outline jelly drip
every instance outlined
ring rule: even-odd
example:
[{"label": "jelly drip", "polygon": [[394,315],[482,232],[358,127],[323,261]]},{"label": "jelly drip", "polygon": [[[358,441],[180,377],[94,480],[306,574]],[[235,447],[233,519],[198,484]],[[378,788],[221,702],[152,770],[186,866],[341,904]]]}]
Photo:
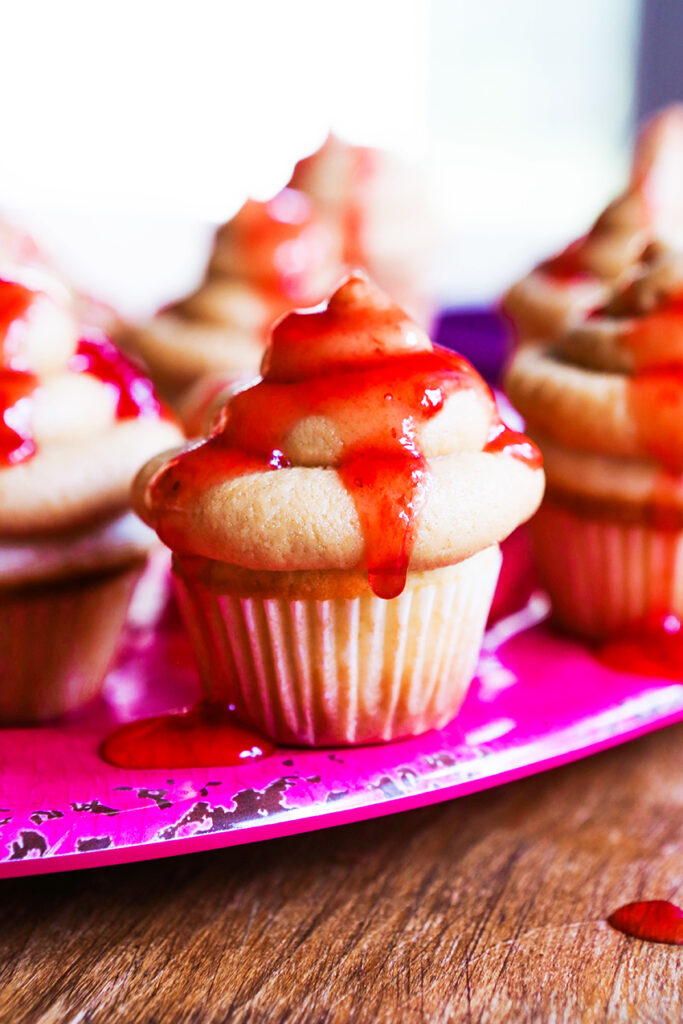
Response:
[{"label": "jelly drip", "polygon": [[31,428],[31,395],[39,383],[32,374],[19,371],[6,370],[0,372],[0,407],[2,414],[0,421],[0,465],[14,465],[32,456],[36,451]]},{"label": "jelly drip", "polygon": [[17,334],[21,329],[24,322],[24,318],[35,296],[35,292],[15,282],[0,279],[0,348],[2,364],[9,369],[23,369],[23,367],[17,367],[13,364],[14,350],[18,341]]},{"label": "jelly drip", "polygon": [[195,707],[139,720],[122,726],[109,735],[102,743],[100,753],[105,761],[117,767],[127,769],[169,769],[239,765],[269,756],[275,751],[275,746],[259,733],[238,721],[232,712],[220,705],[203,700]]},{"label": "jelly drip", "polygon": [[104,338],[82,338],[79,342],[76,352],[69,362],[69,369],[73,372],[86,372],[94,376],[114,392],[117,399],[117,418],[122,419],[144,417],[160,417],[163,413],[163,408],[155,394],[151,381],[142,375],[136,367],[111,342]]},{"label": "jelly drip", "polygon": [[648,941],[676,945],[683,945],[683,910],[671,902],[663,900],[635,901],[624,905],[608,916],[607,921],[614,929],[632,937]]}]

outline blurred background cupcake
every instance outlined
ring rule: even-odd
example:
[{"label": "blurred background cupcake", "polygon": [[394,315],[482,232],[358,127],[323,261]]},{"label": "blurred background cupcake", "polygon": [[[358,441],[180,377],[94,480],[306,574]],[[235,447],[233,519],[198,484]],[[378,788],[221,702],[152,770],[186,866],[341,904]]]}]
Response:
[{"label": "blurred background cupcake", "polygon": [[668,615],[683,616],[683,255],[664,251],[611,297],[606,305],[550,343],[521,347],[512,362],[506,377],[507,393],[526,420],[527,430],[543,451],[548,481],[547,495],[532,525],[539,566],[551,596],[555,618],[564,628],[598,639],[629,628],[634,629]]},{"label": "blurred background cupcake", "polygon": [[182,434],[162,408],[149,381],[100,333],[80,334],[71,294],[53,276],[31,266],[0,278],[0,650],[0,723],[43,720],[84,705],[97,694],[114,654],[133,589],[155,538],[129,510],[129,488],[136,471],[147,456],[180,440]]},{"label": "blurred background cupcake", "polygon": [[611,293],[637,274],[643,264],[651,263],[661,245],[683,246],[683,105],[676,104],[661,112],[644,126],[636,142],[629,185],[599,216],[588,232],[553,257],[544,261],[506,292],[501,307],[520,342],[546,341],[562,334],[574,321],[605,303]]}]

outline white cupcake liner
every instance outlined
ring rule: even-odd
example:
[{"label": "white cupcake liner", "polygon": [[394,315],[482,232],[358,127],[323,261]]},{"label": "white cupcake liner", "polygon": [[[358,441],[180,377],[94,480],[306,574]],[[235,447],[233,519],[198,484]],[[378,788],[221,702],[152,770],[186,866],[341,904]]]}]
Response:
[{"label": "white cupcake liner", "polygon": [[667,531],[640,524],[629,524],[583,516],[546,500],[530,524],[540,572],[551,597],[554,618],[565,628],[589,637],[600,638],[637,622],[652,613],[683,615],[683,531]]},{"label": "white cupcake liner", "polygon": [[213,592],[193,574],[176,567],[176,582],[179,602],[193,642],[205,688],[210,697],[235,706],[239,716],[279,742],[316,746],[370,743],[412,735],[445,725],[459,709],[473,675],[500,566],[500,551],[496,545],[451,568],[426,574],[410,574],[403,594],[388,602],[368,593],[352,599],[302,600],[247,598]]},{"label": "white cupcake liner", "polygon": [[0,591],[0,723],[25,723],[45,720],[81,707],[97,695],[115,653],[131,597],[141,570],[138,565],[95,576],[82,577],[75,581],[10,589]]}]

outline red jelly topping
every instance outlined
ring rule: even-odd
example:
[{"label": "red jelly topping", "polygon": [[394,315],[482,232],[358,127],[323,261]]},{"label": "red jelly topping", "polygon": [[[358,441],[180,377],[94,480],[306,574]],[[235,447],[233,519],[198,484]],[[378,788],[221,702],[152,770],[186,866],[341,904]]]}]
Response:
[{"label": "red jelly topping", "polygon": [[[0,466],[14,465],[31,457],[37,451],[32,434],[32,394],[41,384],[37,377],[18,366],[16,354],[23,332],[27,328],[31,305],[39,293],[12,281],[0,280]],[[124,418],[147,416],[160,416],[163,412],[150,381],[139,373],[133,364],[125,358],[113,344],[103,338],[81,340],[68,366],[70,372],[89,372],[115,392],[117,403],[117,417]]]},{"label": "red jelly topping", "polygon": [[319,266],[330,259],[331,245],[327,229],[316,220],[312,204],[306,195],[294,189],[286,188],[265,204],[249,199],[226,227],[233,236],[245,255],[243,262],[246,271],[268,291],[277,315],[299,303],[305,305],[317,302],[321,296],[311,293],[311,274],[317,274]]},{"label": "red jelly topping", "polygon": [[30,457],[36,451],[31,429],[31,396],[38,384],[37,378],[17,366],[16,354],[26,322],[26,316],[36,293],[15,282],[0,280],[0,362],[4,368],[0,370],[0,465],[14,465]]},{"label": "red jelly topping", "polygon": [[592,276],[585,266],[584,257],[586,242],[590,236],[586,235],[569,244],[565,249],[540,265],[538,269],[548,276],[559,282],[568,283],[588,278]]},{"label": "red jelly topping", "polygon": [[76,353],[69,362],[69,369],[73,372],[86,372],[96,377],[115,393],[117,400],[117,418],[122,419],[150,416],[159,417],[162,413],[162,406],[155,394],[151,381],[140,374],[137,368],[109,341],[104,337],[95,339],[84,338],[79,341]]},{"label": "red jelly topping", "polygon": [[[290,434],[303,418],[319,417],[335,425],[340,448],[332,462],[355,503],[366,544],[367,568],[372,589],[383,598],[396,597],[403,589],[419,517],[429,480],[428,466],[419,446],[419,428],[440,411],[448,397],[460,389],[474,390],[489,408],[492,420],[498,424],[493,395],[463,356],[432,346],[397,307],[387,304],[362,278],[351,278],[335,294],[324,312],[290,314],[276,326],[262,381],[232,398],[217,432],[207,441],[173,459],[151,482],[151,504],[164,507],[166,514],[159,528],[163,539],[173,548],[182,548],[182,540],[173,536],[173,509],[200,481],[204,484],[257,471],[276,470],[289,465],[287,445]],[[536,467],[541,462],[536,447],[519,435],[501,433],[497,426],[491,450],[504,450]]]},{"label": "red jelly topping", "polygon": [[30,457],[36,451],[31,429],[31,396],[39,383],[32,374],[20,371],[4,370],[0,372],[0,465],[14,465]]},{"label": "red jelly topping", "polygon": [[630,381],[629,406],[637,422],[640,434],[650,453],[672,474],[683,473],[683,442],[671,443],[680,436],[680,425],[683,414],[683,295],[679,294],[666,300],[658,309],[647,315],[638,317],[624,338],[624,342],[633,353],[635,364],[635,371]]},{"label": "red jelly topping", "polygon": [[611,638],[598,649],[598,658],[611,668],[624,672],[683,680],[683,636],[681,620],[674,614],[654,614],[642,621],[633,623]]},{"label": "red jelly topping", "polygon": [[117,767],[128,769],[186,768],[237,765],[269,756],[275,749],[273,744],[255,731],[239,722],[230,711],[219,705],[206,701],[190,709],[161,715],[126,724],[115,731],[103,742],[100,752],[104,760]]},{"label": "red jelly topping", "polygon": [[683,945],[683,910],[671,902],[663,900],[652,900],[628,903],[615,910],[606,920],[615,929],[627,935],[647,941],[677,945]]},{"label": "red jelly topping", "polygon": [[541,452],[531,440],[524,434],[513,430],[501,422],[496,422],[493,426],[486,446],[484,450],[489,453],[503,453],[519,459],[535,469],[540,469],[543,464]]},{"label": "red jelly topping", "polygon": [[0,341],[1,361],[4,366],[10,369],[24,369],[15,365],[16,348],[22,331],[25,329],[27,313],[36,293],[18,283],[0,279]]}]

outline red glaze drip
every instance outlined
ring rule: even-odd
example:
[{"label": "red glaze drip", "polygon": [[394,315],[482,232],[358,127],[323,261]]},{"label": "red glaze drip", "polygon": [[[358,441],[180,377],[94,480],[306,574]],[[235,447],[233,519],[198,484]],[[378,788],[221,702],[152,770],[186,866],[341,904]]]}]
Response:
[{"label": "red glaze drip", "polygon": [[608,666],[618,671],[657,677],[662,677],[683,680],[683,634],[681,621],[675,614],[652,614],[642,621],[633,623],[604,643],[597,651],[598,659]]},{"label": "red glaze drip", "polygon": [[126,769],[170,769],[238,765],[268,756],[275,751],[274,745],[260,734],[239,722],[232,712],[219,705],[204,701],[193,708],[152,717],[124,725],[116,730],[104,740],[100,750],[103,759],[114,766]]},{"label": "red glaze drip", "polygon": [[17,340],[17,336],[24,328],[26,315],[36,294],[35,292],[15,282],[0,279],[0,348],[2,365],[10,369],[23,369],[13,365]]},{"label": "red glaze drip", "polygon": [[584,263],[585,246],[591,235],[585,235],[571,243],[559,253],[539,265],[539,270],[552,279],[562,283],[570,283],[595,277],[586,267]]},{"label": "red glaze drip", "polygon": [[[366,282],[352,278],[333,298],[325,311],[290,315],[276,326],[261,382],[235,396],[225,410],[223,421],[212,438],[175,458],[151,479],[149,497],[151,507],[163,506],[165,514],[156,528],[167,544],[176,550],[183,549],[182,526],[175,532],[174,507],[180,508],[200,481],[203,486],[243,474],[286,467],[289,435],[302,419],[318,416],[336,427],[340,446],[333,464],[355,503],[366,543],[367,570],[374,593],[387,599],[397,596],[403,589],[420,512],[429,482],[428,467],[419,446],[419,428],[440,411],[449,395],[464,389],[476,390],[490,409],[492,419],[498,424],[493,395],[464,357],[430,345],[397,307],[368,302]],[[536,467],[541,456],[530,442],[511,432],[497,437],[491,450],[504,450]]]},{"label": "red glaze drip", "polygon": [[636,420],[640,434],[650,453],[672,474],[683,473],[683,442],[680,425],[683,414],[683,295],[677,295],[668,300],[658,310],[637,319],[624,339],[635,359],[635,371],[630,381],[629,406]]},{"label": "red glaze drip", "polygon": [[628,903],[615,910],[606,920],[616,930],[629,936],[648,941],[676,945],[683,945],[683,910],[671,902],[663,900],[652,900]]},{"label": "red glaze drip", "polygon": [[73,372],[86,372],[94,376],[115,392],[117,399],[117,418],[122,419],[145,417],[160,417],[163,413],[162,405],[156,396],[151,381],[142,375],[136,367],[111,342],[104,338],[84,338],[79,341],[76,353],[69,362],[69,369]]},{"label": "red glaze drip", "polygon": [[20,371],[4,370],[0,372],[0,466],[14,465],[25,460],[35,453],[35,444],[33,440],[31,428],[31,397],[39,382],[32,374]]},{"label": "red glaze drip", "polygon": [[526,463],[533,469],[540,469],[543,464],[541,452],[533,442],[524,434],[513,430],[501,422],[496,422],[493,426],[484,451],[488,453],[504,453]]},{"label": "red glaze drip", "polygon": [[321,295],[311,291],[311,278],[316,278],[320,267],[330,260],[331,242],[327,227],[318,221],[311,200],[303,193],[291,188],[286,188],[265,204],[249,199],[223,230],[228,238],[228,244],[236,244],[243,255],[240,263],[241,271],[260,284],[266,293],[274,318],[298,304],[310,305],[320,301]]},{"label": "red glaze drip", "polygon": [[31,395],[38,385],[37,378],[15,365],[16,349],[26,322],[26,316],[36,293],[18,283],[0,279],[0,366],[4,367],[0,372],[0,466],[10,466],[23,461],[36,453],[31,428]]}]

